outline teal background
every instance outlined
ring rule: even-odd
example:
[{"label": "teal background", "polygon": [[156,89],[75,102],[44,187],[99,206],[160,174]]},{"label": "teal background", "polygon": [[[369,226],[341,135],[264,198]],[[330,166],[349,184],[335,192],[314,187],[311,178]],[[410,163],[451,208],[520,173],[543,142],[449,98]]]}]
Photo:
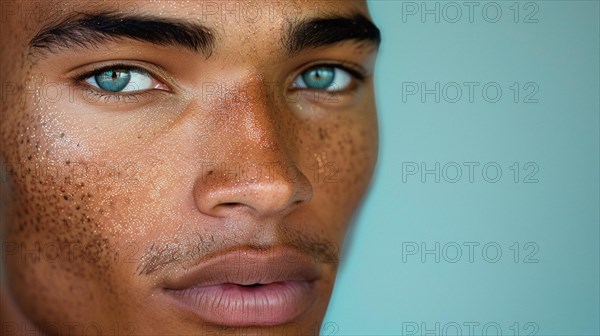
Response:
[{"label": "teal background", "polygon": [[[454,2],[462,8],[462,17],[451,24],[457,13],[444,2],[440,2],[440,20],[436,23],[434,15],[404,15],[413,3],[421,6],[421,1],[368,1],[374,21],[382,29],[383,39],[377,66],[376,83],[381,132],[380,160],[372,190],[357,218],[323,329],[322,335],[496,335],[499,326],[502,335],[600,335],[599,222],[599,59],[599,1],[519,1],[519,15],[515,16],[514,2],[495,1],[503,11],[497,22],[486,22],[496,16],[490,4],[487,17],[480,10],[489,2],[477,2],[471,22],[464,1]],[[449,102],[456,95],[450,90],[436,102],[432,93],[423,100],[417,95],[402,97],[412,82],[434,88],[434,84],[480,82],[470,103],[465,85],[457,102]],[[436,161],[440,163],[440,182],[434,181],[435,175],[404,175],[413,163],[434,170]],[[499,102],[486,102],[480,88],[491,81],[503,89]],[[480,168],[489,162],[502,168],[502,175],[496,183],[485,181]],[[462,167],[462,176],[455,183],[447,182],[456,176],[454,166],[448,165],[444,175],[442,168],[451,161]],[[477,162],[473,182],[469,182],[465,162]],[[434,253],[422,254],[421,244],[432,251],[439,242],[439,263]],[[537,86],[536,102],[524,103],[525,97]],[[466,244],[477,242],[471,262]],[[514,102],[514,81],[520,83],[518,102]],[[500,247],[503,255],[496,257],[494,247],[483,252],[483,246]],[[420,248],[415,255],[407,253],[410,246]],[[515,179],[515,162],[519,162],[519,178]],[[461,247],[462,257],[456,257],[457,245]],[[428,1],[424,4],[433,9],[436,2]],[[493,168],[485,177],[494,178]],[[495,98],[492,89],[486,97]]]}]

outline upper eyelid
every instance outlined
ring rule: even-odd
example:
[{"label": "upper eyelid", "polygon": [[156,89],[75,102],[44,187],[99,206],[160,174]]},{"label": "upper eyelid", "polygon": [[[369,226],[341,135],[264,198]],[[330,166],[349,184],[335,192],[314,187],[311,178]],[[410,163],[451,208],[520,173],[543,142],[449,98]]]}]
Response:
[{"label": "upper eyelid", "polygon": [[78,81],[82,81],[93,76],[109,70],[118,69],[124,69],[132,71],[138,71],[142,73],[146,74],[158,80],[165,81],[160,78],[163,76],[158,76],[152,71],[142,67],[135,65],[130,65],[118,63],[112,65],[107,65],[99,67],[94,69],[81,71],[82,72],[76,72],[72,77]]},{"label": "upper eyelid", "polygon": [[153,74],[146,70],[142,68],[135,66],[121,66],[117,65],[115,66],[109,66],[100,68],[96,70],[89,71],[75,76],[76,81],[77,80],[84,80],[89,78],[95,75],[105,72],[109,70],[118,69],[123,69],[131,71],[137,71],[146,74],[150,76],[155,77]]},{"label": "upper eyelid", "polygon": [[127,69],[129,70],[136,69],[149,75],[167,86],[172,90],[180,89],[171,75],[166,70],[159,66],[152,64],[146,64],[134,61],[131,63],[128,61],[114,61],[110,62],[101,62],[103,63],[98,65],[92,64],[83,66],[71,71],[64,76],[69,78],[75,82],[80,83],[86,79],[99,73],[112,69]]},{"label": "upper eyelid", "polygon": [[352,62],[331,60],[321,60],[308,63],[301,65],[294,75],[294,78],[306,71],[316,67],[324,66],[335,67],[339,68],[350,73],[354,77],[359,80],[363,80],[370,76],[370,73],[366,69],[359,65]]}]

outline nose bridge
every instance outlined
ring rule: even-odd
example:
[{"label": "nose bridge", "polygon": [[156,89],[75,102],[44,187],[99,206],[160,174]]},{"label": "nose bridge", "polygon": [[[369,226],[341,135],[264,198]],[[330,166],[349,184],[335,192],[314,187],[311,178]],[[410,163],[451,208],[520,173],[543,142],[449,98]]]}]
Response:
[{"label": "nose bridge", "polygon": [[225,89],[220,104],[214,104],[216,113],[227,116],[222,130],[215,130],[217,146],[220,150],[218,162],[203,168],[194,190],[197,206],[202,212],[215,216],[222,217],[234,215],[242,211],[246,212],[250,210],[256,215],[262,217],[288,213],[299,204],[310,199],[312,195],[312,188],[308,180],[302,173],[294,161],[293,150],[289,145],[290,133],[283,126],[285,115],[279,111],[268,86],[258,77],[240,84],[234,84]]},{"label": "nose bridge", "polygon": [[225,111],[230,114],[228,119],[232,126],[232,138],[237,140],[245,154],[253,160],[261,160],[281,162],[288,160],[285,139],[281,133],[282,129],[282,115],[278,113],[277,107],[272,95],[264,81],[258,78],[254,79],[235,87],[230,98],[225,97]]}]

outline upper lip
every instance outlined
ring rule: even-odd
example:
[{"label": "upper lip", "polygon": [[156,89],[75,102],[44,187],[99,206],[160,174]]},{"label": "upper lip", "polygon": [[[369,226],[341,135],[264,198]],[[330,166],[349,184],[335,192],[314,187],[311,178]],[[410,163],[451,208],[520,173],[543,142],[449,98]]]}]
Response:
[{"label": "upper lip", "polygon": [[265,284],[289,281],[303,281],[308,282],[317,280],[321,274],[319,266],[312,257],[293,248],[277,246],[266,249],[240,248],[204,258],[199,262],[179,275],[167,280],[163,288],[171,290],[181,290],[194,287],[202,287],[221,284],[233,284],[244,285]]}]

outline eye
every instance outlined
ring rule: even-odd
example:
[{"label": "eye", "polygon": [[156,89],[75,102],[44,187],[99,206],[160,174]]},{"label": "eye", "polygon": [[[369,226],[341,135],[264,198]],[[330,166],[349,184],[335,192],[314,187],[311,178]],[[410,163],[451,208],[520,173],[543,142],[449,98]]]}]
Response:
[{"label": "eye", "polygon": [[339,67],[326,65],[320,65],[308,69],[299,75],[294,81],[294,87],[302,89],[307,89],[331,91],[342,91],[348,89],[351,85],[353,81],[353,75],[347,71]]},{"label": "eye", "polygon": [[83,80],[87,83],[95,88],[105,91],[117,93],[126,92],[130,93],[144,91],[152,89],[167,89],[163,84],[155,79],[148,73],[142,69],[128,68],[107,68],[99,70],[88,76]]}]

